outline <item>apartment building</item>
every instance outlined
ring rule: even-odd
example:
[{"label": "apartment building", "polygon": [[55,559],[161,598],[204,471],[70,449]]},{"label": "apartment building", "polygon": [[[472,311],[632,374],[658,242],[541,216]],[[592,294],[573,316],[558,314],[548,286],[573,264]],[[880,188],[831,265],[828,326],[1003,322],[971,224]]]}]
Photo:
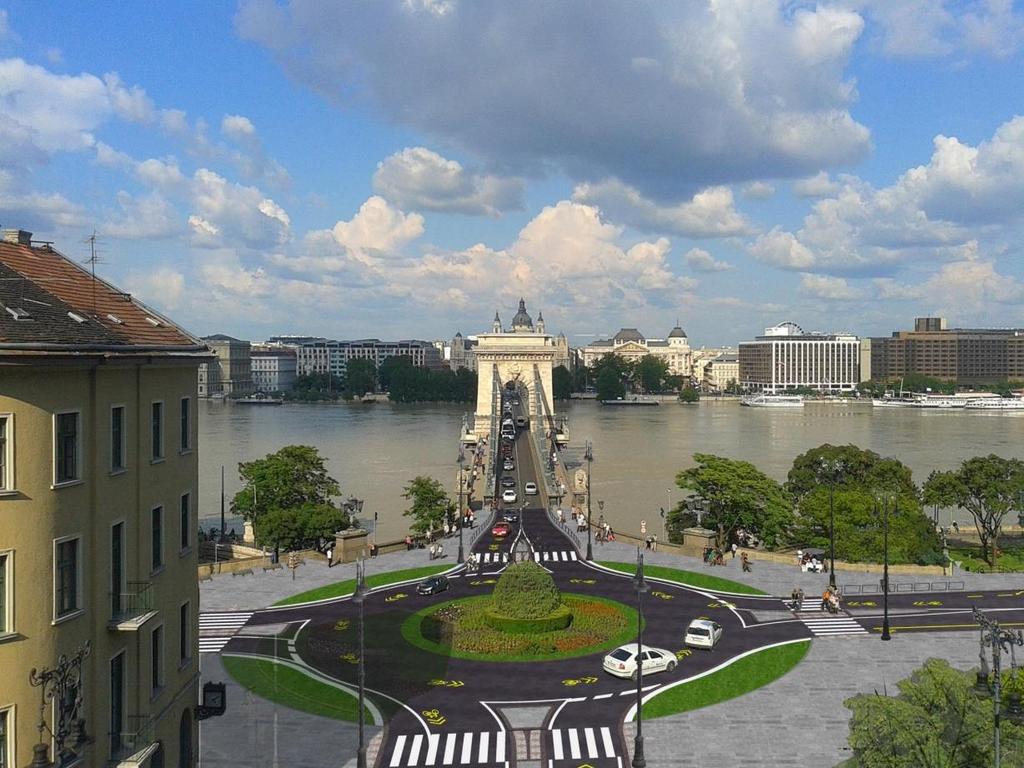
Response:
[{"label": "apartment building", "polygon": [[[0,243],[0,766],[48,765],[47,757],[62,766],[195,766],[197,753],[198,654],[197,511],[198,474],[196,408],[198,365],[208,359],[207,346],[177,325],[46,245],[35,245],[26,231],[7,231]],[[44,691],[55,698],[42,711],[46,730],[40,736],[40,703]],[[51,674],[65,672],[61,687]]]},{"label": "apartment building", "polygon": [[253,349],[250,355],[252,380],[254,389],[259,392],[284,392],[292,389],[296,379],[296,352],[294,348],[270,348]]},{"label": "apartment building", "polygon": [[417,340],[408,340],[389,342],[375,339],[349,341],[321,340],[305,343],[296,348],[298,375],[321,374],[329,372],[338,377],[343,377],[349,360],[362,359],[372,360],[377,368],[386,359],[396,356],[408,356],[414,366],[440,370],[446,366],[441,353],[432,342]]},{"label": "apartment building", "polygon": [[772,393],[801,388],[830,392],[849,391],[855,389],[860,380],[860,338],[847,334],[806,333],[795,323],[785,322],[764,330],[764,334],[752,341],[740,343],[738,359],[739,383],[744,389]]},{"label": "apartment building", "polygon": [[204,363],[199,370],[200,396],[206,397],[221,394],[228,397],[243,397],[253,393],[251,357],[251,345],[249,341],[239,339],[223,334],[215,334],[202,339],[216,357],[208,363]]}]

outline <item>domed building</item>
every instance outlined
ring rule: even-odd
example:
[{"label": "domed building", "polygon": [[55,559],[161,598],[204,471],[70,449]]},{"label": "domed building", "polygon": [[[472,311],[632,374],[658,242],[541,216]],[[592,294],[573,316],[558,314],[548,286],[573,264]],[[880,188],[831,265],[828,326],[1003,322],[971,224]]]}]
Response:
[{"label": "domed building", "polygon": [[613,353],[634,362],[648,355],[659,357],[667,363],[669,374],[689,378],[693,375],[693,356],[687,335],[683,329],[677,324],[669,333],[666,339],[647,338],[635,328],[623,328],[610,339],[597,340],[580,350],[580,356],[584,366],[590,368],[601,358],[608,354]]}]

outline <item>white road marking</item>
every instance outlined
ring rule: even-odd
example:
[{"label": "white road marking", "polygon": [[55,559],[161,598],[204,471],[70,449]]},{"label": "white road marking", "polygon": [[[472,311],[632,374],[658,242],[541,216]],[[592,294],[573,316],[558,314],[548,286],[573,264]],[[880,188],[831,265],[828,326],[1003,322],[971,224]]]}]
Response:
[{"label": "white road marking", "polygon": [[428,742],[427,751],[425,759],[425,765],[433,765],[435,761],[440,739],[440,734],[429,734],[427,737]]},{"label": "white road marking", "polygon": [[552,730],[553,748],[553,756],[555,760],[564,760],[564,753],[562,741],[561,730],[559,729]]},{"label": "white road marking", "polygon": [[478,758],[477,762],[485,763],[487,759],[490,732],[484,732],[480,734],[480,740],[478,752]]},{"label": "white road marking", "polygon": [[578,759],[581,757],[580,746],[577,730],[574,728],[572,729],[568,729],[570,750],[571,757],[574,759]]},{"label": "white road marking", "polygon": [[410,745],[409,758],[407,764],[409,766],[414,766],[418,765],[420,748],[423,738],[422,734],[415,734]]},{"label": "white road marking", "polygon": [[397,768],[400,764],[402,754],[407,737],[404,733],[396,737],[394,750],[392,754],[392,758],[389,764],[390,768]]},{"label": "white road marking", "polygon": [[601,734],[605,752],[605,756],[610,758],[615,756],[614,743],[611,736],[610,729],[607,727],[601,727]]},{"label": "white road marking", "polygon": [[584,729],[584,734],[587,746],[588,756],[593,757],[599,756],[594,730],[591,726]]},{"label": "white road marking", "polygon": [[470,762],[471,758],[473,739],[473,733],[464,733],[460,764],[465,765]]},{"label": "white road marking", "polygon": [[450,765],[453,763],[455,748],[457,740],[457,734],[448,734],[443,755],[443,765]]}]

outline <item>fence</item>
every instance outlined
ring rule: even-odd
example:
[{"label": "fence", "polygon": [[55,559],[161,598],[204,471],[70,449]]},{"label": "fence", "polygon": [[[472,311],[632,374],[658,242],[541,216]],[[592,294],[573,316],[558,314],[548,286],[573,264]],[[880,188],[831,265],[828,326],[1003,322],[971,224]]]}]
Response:
[{"label": "fence", "polygon": [[[907,582],[900,582],[894,583],[890,580],[889,594],[898,593],[956,591],[963,591],[965,587],[964,581]],[[855,594],[883,594],[883,579],[876,584],[842,584],[841,589],[847,596]]]}]

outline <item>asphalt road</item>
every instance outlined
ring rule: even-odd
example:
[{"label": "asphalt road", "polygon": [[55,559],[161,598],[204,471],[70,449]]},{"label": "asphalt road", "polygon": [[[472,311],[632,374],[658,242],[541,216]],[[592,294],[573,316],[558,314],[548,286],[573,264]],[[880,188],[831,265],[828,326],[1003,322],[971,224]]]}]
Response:
[{"label": "asphalt road", "polygon": [[[619,768],[629,762],[621,725],[635,703],[636,684],[602,672],[603,653],[549,662],[487,662],[444,657],[401,641],[400,626],[410,615],[430,605],[465,596],[487,594],[506,565],[501,559],[525,539],[564,592],[592,594],[635,606],[637,600],[631,577],[587,563],[572,541],[538,506],[525,506],[507,536],[481,535],[472,550],[484,562],[479,572],[454,574],[450,591],[431,596],[417,596],[413,585],[384,587],[371,593],[364,603],[366,634],[366,685],[372,700],[390,716],[376,763],[378,767],[463,765]],[[708,670],[758,648],[820,635],[820,620],[787,612],[781,598],[722,594],[651,580],[651,589],[644,601],[644,644],[678,652],[678,667],[671,673],[658,673],[642,680],[644,695]],[[356,684],[357,608],[348,598],[320,604],[258,611],[224,652],[286,657],[342,682]],[[892,632],[976,628],[969,613],[973,605],[991,611],[1008,626],[1024,626],[1024,589],[1019,591],[892,595],[888,598]],[[839,632],[873,633],[881,630],[881,595],[848,601]],[[701,616],[714,619],[724,627],[723,638],[713,651],[685,649],[681,641],[688,621]],[[534,478],[523,434],[514,448],[518,501],[512,508],[524,503],[523,485]],[[286,624],[285,639],[257,638],[261,628],[275,632]]]}]

